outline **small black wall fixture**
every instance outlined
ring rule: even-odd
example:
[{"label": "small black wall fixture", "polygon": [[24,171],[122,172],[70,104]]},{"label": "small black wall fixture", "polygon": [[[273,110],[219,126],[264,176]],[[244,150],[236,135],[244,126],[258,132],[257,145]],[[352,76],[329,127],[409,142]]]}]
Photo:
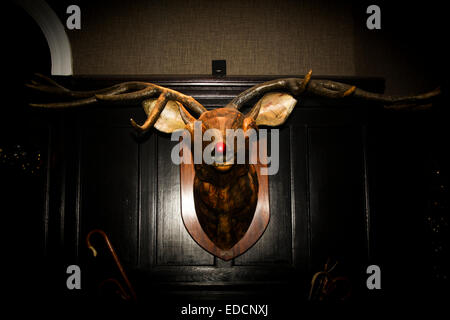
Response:
[{"label": "small black wall fixture", "polygon": [[226,60],[212,60],[212,75],[215,76],[226,76]]}]

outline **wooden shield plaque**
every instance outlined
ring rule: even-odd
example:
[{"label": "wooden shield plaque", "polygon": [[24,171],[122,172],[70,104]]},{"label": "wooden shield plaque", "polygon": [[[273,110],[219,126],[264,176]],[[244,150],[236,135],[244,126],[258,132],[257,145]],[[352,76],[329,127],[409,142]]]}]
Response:
[{"label": "wooden shield plaque", "polygon": [[[261,175],[261,167],[267,166],[261,163],[260,159],[255,166],[259,183],[258,192],[258,198],[253,218],[247,231],[243,237],[231,248],[227,250],[220,249],[213,243],[203,229],[198,219],[195,208],[194,195],[194,182],[195,172],[191,154],[191,164],[180,163],[181,203],[181,209],[183,222],[188,232],[198,245],[215,256],[226,261],[234,258],[242,254],[258,241],[264,232],[269,222],[270,216],[268,182],[268,175]],[[254,143],[253,148],[257,148],[258,143]],[[261,146],[266,149],[266,143],[261,144]]]}]

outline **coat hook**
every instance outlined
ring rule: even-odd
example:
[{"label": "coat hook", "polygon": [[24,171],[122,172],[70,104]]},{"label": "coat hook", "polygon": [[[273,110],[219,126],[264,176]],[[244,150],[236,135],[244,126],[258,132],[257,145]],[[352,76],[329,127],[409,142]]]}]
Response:
[{"label": "coat hook", "polygon": [[[104,231],[99,229],[94,229],[87,234],[86,240],[87,246],[92,252],[95,258],[98,255],[97,250],[91,245],[90,240],[91,236],[95,233],[97,233],[101,235],[105,241],[112,256],[131,294],[133,300],[136,300],[137,298],[136,294],[130,282],[120,261],[108,237]],[[125,298],[130,295],[127,295],[118,281],[114,279],[112,279],[114,283],[118,286],[122,294]],[[108,281],[112,281],[109,278]]]}]

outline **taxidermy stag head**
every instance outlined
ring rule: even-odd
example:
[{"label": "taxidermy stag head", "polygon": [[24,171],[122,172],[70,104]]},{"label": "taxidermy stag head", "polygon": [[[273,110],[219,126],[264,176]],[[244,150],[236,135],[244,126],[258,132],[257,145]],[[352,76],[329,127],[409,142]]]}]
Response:
[{"label": "taxidermy stag head", "polygon": [[[257,170],[258,165],[249,163],[235,163],[236,150],[226,153],[230,147],[226,141],[227,130],[256,131],[259,126],[280,126],[287,120],[297,101],[294,97],[298,97],[304,93],[331,98],[341,98],[348,97],[381,103],[387,108],[404,109],[428,107],[431,100],[440,94],[439,89],[420,95],[404,97],[393,97],[367,92],[350,85],[331,81],[311,79],[311,71],[303,78],[288,78],[274,80],[257,85],[241,93],[224,107],[209,111],[193,98],[176,91],[150,83],[140,82],[124,82],[105,89],[93,91],[72,91],[39,74],[41,80],[27,85],[32,88],[40,91],[62,95],[76,99],[68,102],[30,105],[41,108],[70,108],[93,105],[102,102],[124,104],[132,104],[141,103],[147,115],[147,120],[141,126],[131,119],[131,125],[139,131],[144,132],[154,127],[161,132],[170,133],[180,130],[185,130],[193,137],[196,130],[201,130],[201,134],[210,129],[215,130],[215,153],[224,161],[202,162],[194,164],[192,178],[187,174],[187,181],[192,185],[187,189],[193,198],[194,221],[202,228],[189,227],[189,218],[183,217],[189,232],[200,245],[220,258],[227,260],[242,253],[258,240],[268,223],[268,211],[261,223],[254,222],[259,211],[268,210],[268,205],[257,204],[264,198],[268,203],[267,176],[263,179]],[[245,115],[238,110],[246,103],[261,98]],[[245,152],[251,147],[246,136]],[[235,144],[230,148],[238,148]]]}]

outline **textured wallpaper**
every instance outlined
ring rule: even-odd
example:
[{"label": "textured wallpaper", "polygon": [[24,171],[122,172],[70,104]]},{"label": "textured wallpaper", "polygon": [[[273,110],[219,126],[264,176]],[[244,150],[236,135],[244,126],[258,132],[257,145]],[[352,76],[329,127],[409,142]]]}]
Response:
[{"label": "textured wallpaper", "polygon": [[82,4],[82,29],[69,32],[74,60],[74,74],[82,75],[103,74],[211,74],[211,59],[227,59],[227,75],[302,75],[312,68],[315,74],[326,75],[355,75],[353,23],[352,14],[349,6],[322,0],[304,2],[300,1],[241,0],[217,1],[183,0],[185,1],[104,1]]},{"label": "textured wallpaper", "polygon": [[[447,61],[448,49],[443,48],[445,42],[440,40],[440,20],[433,18],[437,15],[435,7],[409,3],[407,7],[382,1],[382,29],[375,31],[367,29],[366,25],[368,0],[361,2],[321,0],[242,0],[212,1],[199,0],[119,1],[81,1],[81,30],[68,31],[72,47],[74,75],[211,75],[211,60],[227,59],[227,75],[303,75],[311,68],[315,75],[362,76],[378,76],[386,79],[386,94],[410,94],[433,89],[446,74],[442,70],[442,62]],[[52,0],[53,7],[59,7],[62,19],[66,18],[65,8]]]}]

